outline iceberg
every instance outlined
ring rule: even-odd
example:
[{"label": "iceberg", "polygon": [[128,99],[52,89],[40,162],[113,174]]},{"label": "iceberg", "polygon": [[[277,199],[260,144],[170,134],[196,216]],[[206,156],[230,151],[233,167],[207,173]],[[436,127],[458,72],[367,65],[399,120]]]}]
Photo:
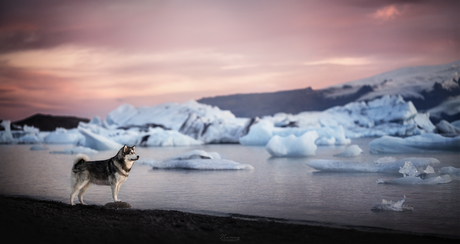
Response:
[{"label": "iceberg", "polygon": [[435,151],[433,150],[442,151],[460,151],[460,136],[454,137],[455,138],[444,137],[437,134],[430,133],[421,135],[404,138],[393,137],[389,136],[385,136],[378,138],[374,140],[369,143],[371,153],[399,153],[416,152]]},{"label": "iceberg", "polygon": [[41,143],[42,141],[42,140],[39,136],[40,131],[39,130],[39,129],[32,126],[24,125],[23,129],[23,133],[25,133],[17,139],[17,142],[23,144],[30,144]]},{"label": "iceberg", "polygon": [[376,205],[370,210],[378,212],[381,211],[404,211],[413,210],[413,208],[412,206],[404,205],[405,199],[406,201],[406,197],[405,195],[403,199],[396,202],[391,201],[388,201],[384,199],[382,199],[382,203]]},{"label": "iceberg", "polygon": [[347,148],[347,149],[340,153],[333,156],[340,157],[355,157],[360,155],[364,152],[363,151],[358,145],[352,145]]},{"label": "iceberg", "polygon": [[440,134],[455,135],[459,135],[460,133],[460,128],[457,127],[444,120],[442,120],[437,124],[436,125],[436,129]]},{"label": "iceberg", "polygon": [[150,130],[148,134],[142,135],[140,140],[135,144],[142,146],[183,146],[200,145],[204,143],[194,139],[186,135],[180,133],[176,131],[168,130],[164,130],[160,128],[155,128]]},{"label": "iceberg", "polygon": [[18,142],[13,138],[13,136],[11,132],[11,121],[7,120],[3,120],[0,124],[5,130],[4,131],[0,131],[0,143],[5,144],[9,144]]},{"label": "iceberg", "polygon": [[424,167],[428,165],[435,165],[440,163],[438,159],[432,158],[406,158],[397,160],[392,157],[384,157],[380,158],[374,162],[360,162],[354,161],[332,160],[319,159],[315,160],[310,160],[307,165],[317,170],[323,171],[344,172],[373,172],[394,173],[398,173],[400,169],[404,166],[405,162],[410,161],[416,168]]},{"label": "iceberg", "polygon": [[85,141],[84,146],[93,149],[100,151],[105,150],[116,150],[121,149],[122,145],[109,139],[108,138],[101,135],[96,134],[92,132],[88,129],[82,128],[84,127],[79,126],[78,129],[81,134],[85,137]]},{"label": "iceberg", "polygon": [[276,135],[270,139],[266,146],[266,150],[274,157],[297,157],[314,156],[316,152],[317,147],[315,141],[318,137],[318,133],[315,131],[309,131],[298,137],[292,134],[286,137],[281,137]]},{"label": "iceberg", "polygon": [[68,148],[61,151],[50,151],[51,154],[88,154],[93,154],[98,153],[98,151],[90,148],[79,146],[78,147],[72,148]]},{"label": "iceberg", "polygon": [[145,159],[141,161],[141,163],[150,165],[155,169],[177,169],[200,170],[249,170],[254,169],[252,165],[238,163],[231,160],[223,159],[221,157],[218,153],[214,152],[209,153],[201,150],[195,150],[190,152],[176,156],[172,158],[162,161],[157,161],[149,159]]},{"label": "iceberg", "polygon": [[267,144],[274,136],[285,137],[292,135],[299,137],[303,135],[308,132],[315,131],[318,136],[316,142],[315,140],[316,145],[345,145],[351,143],[350,139],[345,137],[345,132],[342,126],[329,126],[313,128],[314,127],[305,128],[275,127],[275,122],[268,120],[263,119],[250,127],[248,134],[239,138],[240,144],[248,146],[254,145],[261,146],[266,146]]},{"label": "iceberg", "polygon": [[44,138],[44,142],[48,144],[69,144],[80,145],[84,144],[85,138],[77,129],[73,129],[69,130],[62,128],[56,128],[56,130],[50,133]]},{"label": "iceberg", "polygon": [[219,108],[199,103],[193,100],[182,104],[174,103],[168,103],[157,105],[158,106],[136,108],[126,104],[121,106],[108,114],[106,121],[108,126],[115,126],[127,128],[134,126],[155,125],[168,129],[174,130],[206,143],[217,143],[226,142],[237,143],[239,138],[243,135],[248,119],[241,118],[237,118],[229,111],[220,110]]},{"label": "iceberg", "polygon": [[[429,119],[429,113],[418,113],[411,101],[407,102],[400,96],[390,96],[386,95],[382,97],[368,102],[352,102],[342,106],[337,106],[321,112],[304,112],[294,115],[280,113],[273,116],[269,116],[262,118],[277,124],[293,124],[300,128],[304,128],[337,127],[342,126],[346,137],[351,138],[369,137],[389,135],[398,136],[408,136],[434,132],[435,127]],[[322,137],[321,133],[318,131],[320,138]]]}]

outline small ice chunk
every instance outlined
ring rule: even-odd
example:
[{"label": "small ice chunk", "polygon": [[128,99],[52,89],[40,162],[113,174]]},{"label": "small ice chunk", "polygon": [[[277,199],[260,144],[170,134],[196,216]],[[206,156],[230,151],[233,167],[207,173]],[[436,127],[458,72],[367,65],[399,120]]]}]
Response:
[{"label": "small ice chunk", "polygon": [[399,171],[399,173],[402,173],[404,177],[409,176],[416,177],[420,175],[420,173],[417,169],[410,161],[406,161],[404,165]]},{"label": "small ice chunk", "polygon": [[341,153],[335,155],[333,156],[340,157],[355,157],[360,155],[364,152],[363,151],[358,145],[350,145],[346,150]]},{"label": "small ice chunk", "polygon": [[452,180],[450,176],[446,174],[444,175],[436,175],[433,168],[429,164],[424,171],[422,168],[421,170],[414,166],[410,161],[406,161],[403,167],[402,166],[398,173],[402,173],[404,177],[389,180],[383,179],[376,180],[378,184],[416,184],[421,185],[419,184],[428,185],[448,183]]},{"label": "small ice chunk", "polygon": [[246,164],[238,163],[234,161],[225,159],[221,159],[221,157],[218,153],[214,152],[207,152],[200,150],[195,150],[190,152],[178,155],[169,159],[162,161],[157,161],[150,159],[143,159],[140,163],[149,165],[156,169],[180,169],[203,170],[247,170],[254,169],[252,165]]},{"label": "small ice chunk", "polygon": [[429,165],[428,165],[425,170],[424,169],[425,174],[434,174],[435,172],[433,167]]},{"label": "small ice chunk", "polygon": [[317,147],[315,141],[318,137],[318,133],[315,131],[308,131],[301,136],[297,137],[293,135],[286,137],[275,136],[266,144],[266,149],[272,156],[277,157],[293,157],[314,156],[316,152]]},{"label": "small ice chunk", "polygon": [[375,205],[371,210],[374,211],[404,211],[413,210],[413,207],[411,206],[404,205],[405,199],[406,201],[406,197],[405,195],[403,199],[396,202],[389,200],[382,199],[382,203],[380,204]]}]

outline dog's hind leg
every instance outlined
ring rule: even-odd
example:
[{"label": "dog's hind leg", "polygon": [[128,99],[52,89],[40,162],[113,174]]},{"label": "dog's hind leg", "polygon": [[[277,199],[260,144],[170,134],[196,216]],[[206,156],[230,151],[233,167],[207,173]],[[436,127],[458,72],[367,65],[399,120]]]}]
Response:
[{"label": "dog's hind leg", "polygon": [[78,181],[78,179],[74,179],[72,183],[72,191],[70,197],[71,206],[72,205],[74,205],[74,199],[76,194],[88,183],[89,183],[89,180],[82,181]]},{"label": "dog's hind leg", "polygon": [[85,194],[89,187],[91,183],[88,181],[80,190],[78,194],[78,198],[81,204],[86,205],[83,201],[83,195]]}]

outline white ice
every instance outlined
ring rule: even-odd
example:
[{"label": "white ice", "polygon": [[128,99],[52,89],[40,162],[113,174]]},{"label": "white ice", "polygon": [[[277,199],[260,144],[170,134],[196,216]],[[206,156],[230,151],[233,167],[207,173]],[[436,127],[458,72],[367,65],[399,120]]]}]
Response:
[{"label": "white ice", "polygon": [[15,143],[16,143],[16,141],[13,137],[13,136],[11,132],[11,121],[7,120],[3,120],[0,124],[4,129],[4,131],[0,131],[0,143],[8,144]]},{"label": "white ice", "polygon": [[337,154],[333,156],[340,157],[355,157],[360,155],[364,152],[363,151],[358,145],[352,145],[350,146],[342,152],[338,154]]},{"label": "white ice", "polygon": [[147,137],[148,137],[144,142],[140,143],[140,142],[135,144],[149,147],[150,146],[185,146],[200,145],[204,143],[194,139],[188,136],[172,130],[164,130],[160,128],[155,128],[150,130],[148,134],[143,134],[141,139]]},{"label": "white ice", "polygon": [[377,172],[394,173],[398,173],[401,167],[403,167],[406,161],[410,161],[416,167],[424,167],[428,165],[434,165],[439,164],[439,160],[432,158],[406,158],[397,160],[391,157],[385,157],[380,159],[373,162],[360,162],[354,161],[332,160],[318,159],[314,160],[310,160],[307,165],[317,170],[325,171],[344,172]]},{"label": "white ice", "polygon": [[172,158],[162,161],[157,161],[150,159],[145,159],[141,161],[141,163],[150,165],[155,169],[179,169],[202,170],[247,170],[254,169],[252,165],[238,163],[232,160],[222,159],[218,153],[214,152],[209,153],[201,150],[195,150],[184,154],[178,155]]},{"label": "white ice", "polygon": [[441,174],[446,174],[450,176],[451,178],[456,180],[460,180],[460,169],[450,166],[446,166],[448,167],[442,167],[439,172]]},{"label": "white ice", "polygon": [[438,132],[438,133],[443,134],[460,135],[460,128],[457,127],[444,120],[441,120],[437,125],[436,123],[436,128]]},{"label": "white ice", "polygon": [[93,149],[101,151],[104,150],[116,150],[121,149],[122,145],[101,135],[96,134],[92,132],[88,129],[82,128],[84,127],[79,127],[78,129],[80,133],[84,136],[85,136],[85,141],[84,146]]},{"label": "white ice", "polygon": [[78,153],[87,154],[91,154],[98,153],[98,151],[90,148],[79,146],[78,147],[72,148],[68,148],[64,149],[61,151],[50,151],[51,154],[80,154]]},{"label": "white ice", "polygon": [[266,150],[274,157],[296,157],[315,156],[317,147],[315,142],[318,137],[318,133],[315,131],[309,131],[298,137],[292,134],[286,137],[281,137],[276,135],[270,139],[266,146]]},{"label": "white ice", "polygon": [[413,207],[411,206],[404,205],[404,203],[406,199],[405,195],[403,199],[396,202],[394,202],[390,200],[388,201],[384,199],[382,199],[382,203],[380,204],[375,205],[372,209],[372,211],[402,211],[413,210]]},{"label": "white ice", "polygon": [[440,175],[436,175],[433,168],[428,165],[425,170],[422,170],[420,166],[416,166],[410,161],[406,161],[403,167],[399,171],[399,173],[403,174],[403,177],[398,178],[394,179],[381,179],[377,180],[377,184],[397,184],[420,185],[430,185],[448,183],[452,180],[450,176],[446,174]]},{"label": "white ice", "polygon": [[346,138],[344,130],[342,126],[334,126],[295,128],[287,128],[275,127],[274,122],[270,120],[266,120],[264,119],[255,124],[250,127],[248,134],[239,138],[240,144],[249,146],[250,145],[266,146],[267,144],[274,136],[285,137],[292,135],[299,137],[308,132],[316,131],[318,137],[315,143],[318,145],[345,145],[351,143],[350,139]]},{"label": "white ice", "polygon": [[[429,114],[425,113],[418,113],[411,101],[407,102],[399,95],[397,96],[386,96],[367,102],[352,102],[342,106],[337,106],[321,112],[303,112],[295,115],[283,113],[279,113],[272,116],[263,117],[262,120],[269,121],[276,125],[293,123],[297,124],[299,128],[280,128],[279,130],[287,131],[298,130],[318,130],[319,138],[316,144],[319,145],[323,142],[331,144],[333,141],[332,137],[338,139],[337,145],[342,145],[349,144],[349,142],[339,142],[345,138],[354,138],[380,136],[388,135],[401,136],[408,136],[434,132],[435,127],[429,119]],[[320,128],[341,128],[344,132],[343,138],[339,137],[339,132],[335,132],[332,136],[323,135]],[[242,144],[248,144],[243,141]]]},{"label": "white ice", "polygon": [[406,97],[423,98],[422,93],[424,91],[431,91],[435,82],[440,82],[441,80],[443,86],[447,86],[454,85],[452,81],[453,78],[458,79],[458,74],[460,71],[460,61],[456,61],[452,63],[430,66],[405,67],[373,76],[345,83],[347,85],[352,87],[349,89],[341,89],[344,84],[335,85],[338,89],[326,95],[332,98],[351,94],[355,92],[363,85],[369,85],[373,87],[374,90],[362,96],[359,100],[371,100],[386,95],[393,95],[400,94]]},{"label": "white ice", "polygon": [[371,153],[399,153],[418,152],[435,151],[433,150],[442,151],[460,151],[460,136],[454,137],[452,138],[448,137],[444,137],[438,134],[429,133],[421,135],[404,138],[385,136],[375,139],[369,143]]},{"label": "white ice", "polygon": [[73,144],[75,145],[80,144],[84,144],[85,140],[85,137],[80,133],[79,133],[78,129],[72,129],[68,130],[63,128],[57,128],[56,130],[50,133],[44,138],[44,142],[48,144]]}]

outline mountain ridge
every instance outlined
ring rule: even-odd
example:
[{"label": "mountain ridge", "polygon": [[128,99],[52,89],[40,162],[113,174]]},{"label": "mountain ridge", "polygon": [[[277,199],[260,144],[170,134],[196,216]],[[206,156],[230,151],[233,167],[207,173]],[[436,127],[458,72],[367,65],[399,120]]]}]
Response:
[{"label": "mountain ridge", "polygon": [[[263,93],[238,94],[200,98],[197,102],[219,107],[224,110],[229,110],[238,117],[259,117],[271,115],[281,112],[295,114],[306,111],[321,111],[336,106],[358,101],[367,101],[387,95],[401,95],[404,99],[413,103],[418,110],[426,111],[437,106],[449,98],[460,95],[459,60],[448,64],[428,66],[405,67],[382,73],[377,75],[316,90],[309,88]],[[460,114],[452,116],[446,116],[439,118],[432,118],[436,121],[443,119],[453,120],[460,119]]]}]

